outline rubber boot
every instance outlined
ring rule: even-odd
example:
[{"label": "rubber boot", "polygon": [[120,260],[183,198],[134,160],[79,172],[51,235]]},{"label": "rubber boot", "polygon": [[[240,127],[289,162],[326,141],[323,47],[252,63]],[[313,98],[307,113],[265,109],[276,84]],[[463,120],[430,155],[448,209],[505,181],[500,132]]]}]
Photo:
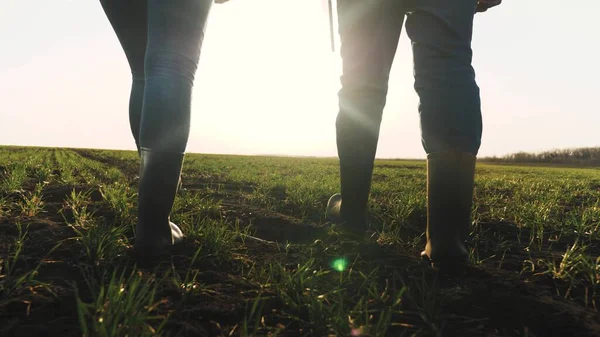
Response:
[{"label": "rubber boot", "polygon": [[462,273],[468,263],[469,255],[465,242],[468,237],[469,229],[471,222],[471,214],[476,156],[470,153],[454,151],[429,154],[427,158],[427,243],[425,249],[421,254],[424,259],[428,259],[434,268],[449,274]]},{"label": "rubber boot", "polygon": [[183,153],[160,152],[141,147],[140,151],[141,161],[138,200],[138,222],[136,228],[135,250],[138,260],[148,260],[164,252],[166,248],[182,240],[183,235],[178,226],[170,222],[170,214],[178,188],[181,171],[184,157]]},{"label": "rubber boot", "polygon": [[368,226],[368,200],[370,191],[373,167],[373,159],[369,156],[364,156],[361,158],[348,158],[340,159],[341,194],[339,193],[334,195],[329,199],[326,211],[326,216],[328,220],[342,224],[342,234],[347,237],[360,240],[364,240]]},{"label": "rubber boot", "polygon": [[[181,174],[179,178],[177,190],[179,190],[183,187],[182,186]],[[136,143],[137,150],[138,154],[138,157],[142,158],[141,157],[141,149],[138,145],[137,147],[137,141]],[[137,178],[139,178],[138,176]]]},{"label": "rubber boot", "polygon": [[329,219],[335,222],[341,222],[343,234],[364,241],[368,227],[368,202],[371,186],[374,163],[378,142],[381,119],[387,90],[381,85],[372,85],[377,88],[374,92],[371,85],[367,85],[361,80],[353,84],[345,83],[339,93],[339,105],[340,109],[336,121],[336,143],[338,152],[340,171],[341,194],[332,196],[329,201],[326,212]]}]

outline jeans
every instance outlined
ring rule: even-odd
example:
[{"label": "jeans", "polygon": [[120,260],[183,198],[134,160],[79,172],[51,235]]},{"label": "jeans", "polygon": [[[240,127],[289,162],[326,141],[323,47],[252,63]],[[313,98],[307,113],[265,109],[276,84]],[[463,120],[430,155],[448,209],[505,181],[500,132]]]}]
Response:
[{"label": "jeans", "polygon": [[156,0],[99,0],[116,34],[128,60],[132,75],[132,84],[129,105],[129,117],[131,129],[138,150],[142,147],[158,151],[184,153],[188,141],[191,115],[191,93],[198,64],[208,16],[213,0],[178,0],[174,1]]},{"label": "jeans", "polygon": [[472,58],[471,40],[476,0],[338,0],[339,31],[341,40],[341,54],[343,62],[342,86],[339,92],[339,111],[336,122],[338,153],[341,161],[360,162],[368,171],[375,156],[383,110],[386,103],[389,75],[402,29],[406,20],[406,31],[412,42],[414,65],[415,89],[419,97],[419,108],[423,149],[427,154],[455,150],[477,154],[481,141],[482,128],[481,105],[479,91],[471,64]]}]

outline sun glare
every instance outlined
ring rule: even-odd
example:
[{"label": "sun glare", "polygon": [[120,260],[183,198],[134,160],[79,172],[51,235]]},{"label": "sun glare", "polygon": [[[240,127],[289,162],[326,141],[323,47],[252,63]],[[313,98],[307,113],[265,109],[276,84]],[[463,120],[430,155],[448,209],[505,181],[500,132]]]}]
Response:
[{"label": "sun glare", "polygon": [[230,137],[227,141],[238,142],[243,151],[252,152],[252,148],[262,148],[264,152],[277,153],[307,154],[325,150],[334,152],[334,123],[337,112],[337,95],[341,62],[339,54],[331,51],[327,11],[317,2],[311,5],[305,3],[270,0],[252,2],[252,15],[248,15],[249,2],[237,1],[215,6],[208,26],[195,87],[193,107],[192,131],[200,134],[217,130],[238,135],[239,139]]}]

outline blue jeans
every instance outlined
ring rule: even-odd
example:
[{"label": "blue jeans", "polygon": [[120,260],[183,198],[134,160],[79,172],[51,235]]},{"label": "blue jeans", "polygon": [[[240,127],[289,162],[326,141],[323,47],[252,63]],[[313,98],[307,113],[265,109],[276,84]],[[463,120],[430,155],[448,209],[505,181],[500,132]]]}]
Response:
[{"label": "blue jeans", "polygon": [[358,228],[364,226],[367,214],[367,204],[382,115],[386,102],[389,76],[401,32],[405,22],[407,34],[412,41],[414,64],[415,89],[420,99],[419,108],[421,126],[422,144],[427,154],[450,151],[477,153],[481,144],[482,124],[479,90],[471,64],[472,58],[471,42],[476,0],[338,0],[338,19],[343,65],[339,95],[339,111],[336,122],[337,144],[340,167],[341,193],[343,201],[341,212],[342,218],[353,220]]},{"label": "blue jeans", "polygon": [[143,147],[153,150],[184,153],[189,136],[192,88],[200,55],[203,38],[212,0],[178,0],[174,1],[156,0],[99,0],[119,40],[127,58],[132,74],[132,85],[129,104],[129,115],[131,130],[138,148]]},{"label": "blue jeans", "polygon": [[382,116],[388,90],[388,79],[402,29],[406,20],[406,31],[412,42],[414,65],[415,89],[420,99],[419,108],[422,138],[422,144],[427,154],[451,149],[477,154],[481,143],[482,125],[479,90],[471,64],[472,58],[471,42],[476,0],[338,0],[339,31],[341,39],[341,54],[343,61],[342,87],[339,93],[339,112],[336,123],[338,150],[340,157],[367,157],[367,161],[374,159]]}]

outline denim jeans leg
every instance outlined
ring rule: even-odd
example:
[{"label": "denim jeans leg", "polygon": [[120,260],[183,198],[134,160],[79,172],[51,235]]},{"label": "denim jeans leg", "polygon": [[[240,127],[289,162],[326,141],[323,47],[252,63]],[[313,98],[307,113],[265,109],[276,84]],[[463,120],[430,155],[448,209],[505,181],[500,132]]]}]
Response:
[{"label": "denim jeans leg", "polygon": [[158,151],[184,153],[189,136],[192,89],[199,60],[206,25],[213,0],[180,0],[176,1],[148,0],[148,40],[145,58],[145,75],[146,79],[140,133],[140,142],[142,147]]},{"label": "denim jeans leg", "polygon": [[341,78],[342,87],[339,92],[339,110],[336,122],[336,137],[340,168],[341,192],[343,202],[340,211],[342,218],[356,227],[360,227],[366,225],[366,214],[374,160],[376,152],[382,115],[386,102],[389,74],[396,51],[403,22],[404,16],[397,0],[377,0],[373,1],[355,0],[338,0],[339,31],[341,40],[341,55],[343,63],[343,72]]},{"label": "denim jeans leg", "polygon": [[422,144],[427,154],[454,150],[477,154],[481,143],[482,127],[481,105],[479,88],[475,80],[475,74],[472,64],[472,52],[471,45],[475,0],[458,0],[454,1],[438,0],[419,0],[417,6],[407,14],[406,31],[412,41],[414,62],[415,89],[420,98],[419,107],[422,135]]},{"label": "denim jeans leg", "polygon": [[129,108],[129,118],[131,131],[139,153],[140,144],[139,137],[143,98],[145,84],[144,63],[146,49],[147,35],[147,2],[138,0],[100,0],[101,5],[125,53],[132,75],[132,84],[130,93]]}]

